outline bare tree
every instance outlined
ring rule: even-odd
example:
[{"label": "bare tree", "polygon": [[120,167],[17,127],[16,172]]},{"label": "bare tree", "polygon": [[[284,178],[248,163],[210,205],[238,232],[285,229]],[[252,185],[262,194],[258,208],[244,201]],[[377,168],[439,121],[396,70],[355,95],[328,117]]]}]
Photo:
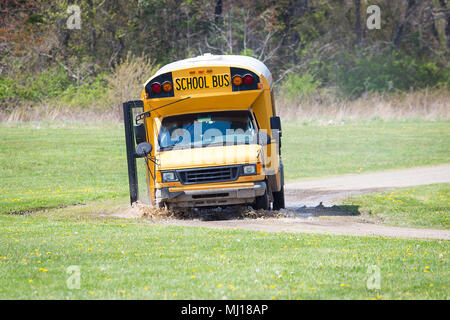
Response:
[{"label": "bare tree", "polygon": [[360,12],[361,3],[360,0],[354,0],[355,6],[355,25],[356,43],[358,48],[361,49],[362,35],[361,27]]},{"label": "bare tree", "polygon": [[400,44],[404,36],[405,28],[406,26],[413,14],[416,10],[424,1],[425,0],[404,0],[404,7],[402,11],[403,11],[401,15],[400,20],[397,25],[394,35],[393,40],[394,47],[397,48]]}]

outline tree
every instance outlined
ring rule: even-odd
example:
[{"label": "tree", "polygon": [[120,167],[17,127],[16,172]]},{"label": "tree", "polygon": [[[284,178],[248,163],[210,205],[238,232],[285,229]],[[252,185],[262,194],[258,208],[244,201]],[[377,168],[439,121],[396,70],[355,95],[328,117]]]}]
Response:
[{"label": "tree", "polygon": [[354,0],[355,6],[355,27],[356,43],[358,48],[361,49],[362,34],[361,27],[361,22],[360,17],[361,13],[360,10],[361,4],[360,0]]}]

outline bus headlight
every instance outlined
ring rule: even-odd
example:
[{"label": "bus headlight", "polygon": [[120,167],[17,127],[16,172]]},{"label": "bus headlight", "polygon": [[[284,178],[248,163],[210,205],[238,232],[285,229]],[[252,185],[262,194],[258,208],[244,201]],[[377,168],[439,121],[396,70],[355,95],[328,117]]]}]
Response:
[{"label": "bus headlight", "polygon": [[256,173],[256,165],[252,164],[253,165],[245,165],[242,167],[242,171],[243,175],[255,175]]},{"label": "bus headlight", "polygon": [[162,181],[165,182],[171,182],[178,181],[178,179],[176,173],[174,172],[168,171],[170,172],[162,172]]}]

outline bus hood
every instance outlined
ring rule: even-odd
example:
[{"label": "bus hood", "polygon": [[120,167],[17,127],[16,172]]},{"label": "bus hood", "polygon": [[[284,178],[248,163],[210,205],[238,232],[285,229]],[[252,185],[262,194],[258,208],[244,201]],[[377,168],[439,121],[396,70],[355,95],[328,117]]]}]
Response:
[{"label": "bus hood", "polygon": [[193,168],[221,166],[251,163],[257,163],[262,149],[261,145],[252,144],[250,145],[240,145],[220,146],[197,148],[174,150],[160,152],[157,156],[159,166],[158,167],[159,170],[169,170]]}]

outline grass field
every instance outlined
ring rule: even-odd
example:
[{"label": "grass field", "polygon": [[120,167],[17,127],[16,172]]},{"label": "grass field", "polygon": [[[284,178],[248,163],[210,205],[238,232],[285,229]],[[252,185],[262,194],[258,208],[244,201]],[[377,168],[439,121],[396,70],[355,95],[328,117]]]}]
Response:
[{"label": "grass field", "polygon": [[449,214],[450,206],[450,184],[435,184],[433,185],[419,186],[408,188],[402,188],[387,192],[380,192],[358,196],[354,196],[344,200],[342,204],[358,206],[360,212],[369,212],[374,219],[381,219],[384,224],[412,227],[423,227],[445,229],[450,229],[450,218]]},{"label": "grass field", "polygon": [[286,178],[291,179],[362,172],[438,164],[450,162],[450,121],[433,122],[409,120],[411,121],[368,121],[350,122],[346,124],[321,126],[308,123],[294,125],[293,122],[283,127],[283,154],[286,170]]},{"label": "grass field", "polygon": [[[85,125],[77,124],[61,125],[38,123],[39,124],[0,125],[0,213],[32,211],[41,208],[55,207],[99,199],[126,198],[128,194],[128,187],[123,126],[115,124]],[[300,123],[287,122],[284,126],[283,147],[286,179],[292,179],[387,169],[448,163],[450,152],[450,121],[411,121],[377,121],[351,122],[346,124],[322,126],[312,122]]]},{"label": "grass field", "polygon": [[0,144],[0,212],[17,212],[77,203],[97,199],[103,199],[126,196],[128,184],[122,127],[118,125],[106,126],[99,128],[84,126],[55,129],[43,126],[39,128],[29,126],[12,128],[0,127],[0,134],[2,138]]},{"label": "grass field", "polygon": [[[34,215],[0,215],[0,299],[228,299],[445,299],[449,298],[450,270],[448,259],[448,242],[355,237],[324,235],[256,232],[229,229],[221,230],[202,228],[162,226],[145,220],[124,220],[81,217],[77,218],[38,214]],[[67,282],[72,273],[67,273],[68,266],[78,266],[80,271],[80,289],[68,289]],[[366,283],[377,274],[372,268],[379,268],[380,289],[368,288]]]},{"label": "grass field", "polygon": [[[41,124],[0,126],[0,213],[35,211],[41,208],[56,208],[78,203],[88,204],[21,215],[0,215],[0,299],[245,299],[445,299],[449,298],[450,270],[448,259],[448,241],[434,241],[304,234],[274,233],[165,226],[144,219],[132,220],[99,217],[95,212],[108,212],[127,203],[128,187],[123,130],[121,125],[59,125]],[[390,122],[370,121],[333,126],[287,123],[284,127],[283,154],[287,175],[289,179],[424,165],[447,163],[450,152],[450,122],[400,121]],[[430,212],[425,202],[411,218],[415,222],[432,213],[432,223],[444,223],[434,209],[441,199],[435,199],[435,194],[448,194],[448,186],[436,186],[415,190],[431,202]],[[383,194],[378,203],[378,195],[350,200],[384,218],[388,194]],[[68,289],[69,266],[76,266],[81,272],[80,289]],[[380,289],[368,289],[367,284],[374,266],[380,270]],[[406,201],[406,195],[397,192],[391,199]]]}]

